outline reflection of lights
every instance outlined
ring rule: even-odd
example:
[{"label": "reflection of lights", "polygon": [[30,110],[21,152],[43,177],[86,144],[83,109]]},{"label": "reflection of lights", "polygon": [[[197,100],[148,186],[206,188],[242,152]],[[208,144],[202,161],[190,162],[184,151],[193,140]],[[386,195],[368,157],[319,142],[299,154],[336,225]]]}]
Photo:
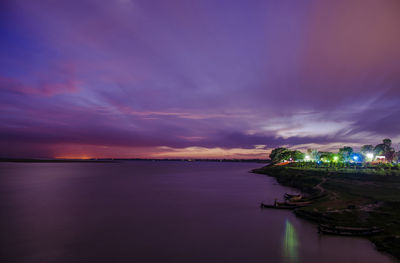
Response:
[{"label": "reflection of lights", "polygon": [[298,247],[299,243],[295,228],[294,227],[290,222],[289,220],[286,220],[285,225],[285,230],[283,242],[283,254],[287,262],[293,263],[298,262]]}]

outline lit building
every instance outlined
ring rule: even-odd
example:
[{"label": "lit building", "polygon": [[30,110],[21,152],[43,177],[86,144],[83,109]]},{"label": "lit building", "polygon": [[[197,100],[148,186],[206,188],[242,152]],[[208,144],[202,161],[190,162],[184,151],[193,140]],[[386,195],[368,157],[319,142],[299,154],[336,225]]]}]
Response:
[{"label": "lit building", "polygon": [[375,161],[378,162],[386,162],[386,157],[382,155],[379,155],[375,157]]}]

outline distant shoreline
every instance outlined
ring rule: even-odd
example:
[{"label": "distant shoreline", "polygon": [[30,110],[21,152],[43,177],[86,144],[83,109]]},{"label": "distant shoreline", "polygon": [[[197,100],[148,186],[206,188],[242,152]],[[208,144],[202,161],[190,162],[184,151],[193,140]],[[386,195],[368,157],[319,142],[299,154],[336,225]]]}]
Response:
[{"label": "distant shoreline", "polygon": [[94,160],[90,159],[86,160],[82,159],[27,159],[9,158],[2,158],[1,157],[0,162],[5,162],[24,163],[96,163],[96,162],[100,163],[109,162],[113,162],[113,160]]},{"label": "distant shoreline", "polygon": [[110,158],[88,159],[42,159],[36,158],[38,159],[32,158],[0,158],[0,162],[6,162],[29,163],[108,163],[124,161],[163,161],[196,162],[234,162],[257,163],[268,163],[268,160],[258,159],[148,159],[142,158],[144,159],[138,158],[129,159],[117,158]]}]

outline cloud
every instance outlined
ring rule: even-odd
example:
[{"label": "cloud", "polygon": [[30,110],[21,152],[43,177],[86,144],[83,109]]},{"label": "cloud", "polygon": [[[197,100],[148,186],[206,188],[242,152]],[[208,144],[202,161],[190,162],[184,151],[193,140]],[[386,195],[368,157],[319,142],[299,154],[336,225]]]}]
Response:
[{"label": "cloud", "polygon": [[[277,137],[281,137],[286,139],[292,137],[303,137],[334,136],[338,133],[344,133],[351,128],[352,122],[347,120],[338,118],[339,116],[334,116],[333,117],[331,113],[330,119],[326,114],[311,112],[304,113],[295,113],[291,116],[275,118],[267,121],[265,125],[262,129],[266,131],[273,132],[275,133]],[[335,117],[338,119],[334,120]]]},{"label": "cloud", "polygon": [[74,93],[78,92],[79,88],[79,81],[70,80],[66,82],[58,83],[43,83],[36,85],[27,85],[22,83],[17,80],[10,78],[0,76],[0,87],[5,90],[7,90],[11,92],[15,92],[22,93],[30,95],[47,96],[53,96],[59,94],[70,93]]},{"label": "cloud", "polygon": [[226,158],[226,159],[233,158],[242,158],[249,159],[253,158],[264,159],[268,158],[268,153],[263,149],[259,149],[255,148],[251,149],[246,149],[236,148],[226,149],[218,147],[213,148],[197,147],[176,148],[168,147],[160,147],[158,152],[151,155],[151,157],[156,158],[215,158],[219,159]]}]

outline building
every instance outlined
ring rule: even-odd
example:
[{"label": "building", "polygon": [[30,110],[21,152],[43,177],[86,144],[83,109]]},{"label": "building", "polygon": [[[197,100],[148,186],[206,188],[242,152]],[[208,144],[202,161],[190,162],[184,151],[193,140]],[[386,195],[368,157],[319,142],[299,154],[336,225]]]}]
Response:
[{"label": "building", "polygon": [[378,162],[383,163],[387,162],[386,157],[382,155],[379,155],[375,157],[375,161]]}]

